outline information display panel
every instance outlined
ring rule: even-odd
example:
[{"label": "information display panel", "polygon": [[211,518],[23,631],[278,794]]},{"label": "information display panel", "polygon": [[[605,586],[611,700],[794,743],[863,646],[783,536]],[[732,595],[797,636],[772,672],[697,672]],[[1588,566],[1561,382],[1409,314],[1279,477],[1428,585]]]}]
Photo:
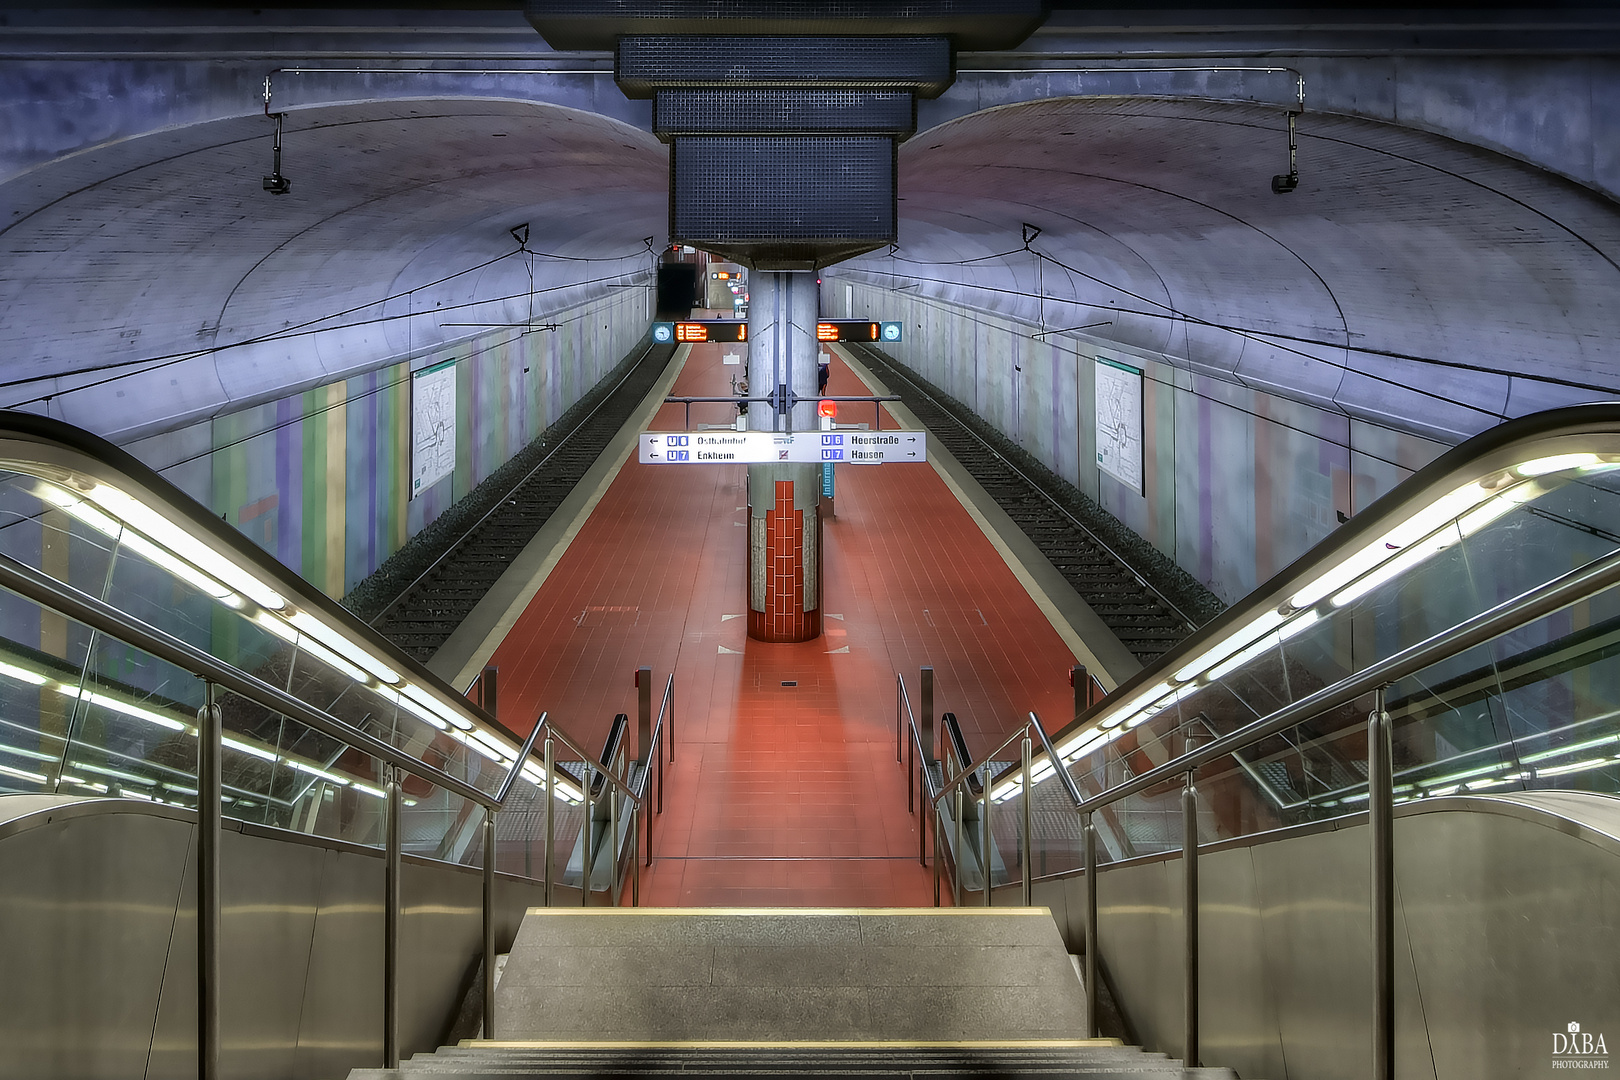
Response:
[{"label": "information display panel", "polygon": [[448,360],[413,374],[411,385],[411,476],[410,497],[414,498],[454,471],[456,442],[456,362]]},{"label": "information display panel", "polygon": [[860,320],[832,320],[819,322],[817,326],[817,340],[823,342],[836,342],[841,341],[898,342],[902,339],[901,324],[897,322],[876,322]]},{"label": "information display panel", "polygon": [[778,463],[803,464],[852,464],[917,463],[926,461],[926,432],[902,430],[868,431],[857,430],[785,432],[710,430],[689,432],[642,432],[638,460],[645,464],[755,464]]},{"label": "information display panel", "polygon": [[674,322],[653,322],[650,332],[653,341],[660,344],[675,343],[699,343],[716,342],[723,343],[742,342],[747,340],[747,322],[740,320],[698,320]]},{"label": "information display panel", "polygon": [[1099,356],[1095,363],[1095,410],[1097,461],[1098,467],[1139,494],[1144,494],[1143,387],[1143,370]]}]

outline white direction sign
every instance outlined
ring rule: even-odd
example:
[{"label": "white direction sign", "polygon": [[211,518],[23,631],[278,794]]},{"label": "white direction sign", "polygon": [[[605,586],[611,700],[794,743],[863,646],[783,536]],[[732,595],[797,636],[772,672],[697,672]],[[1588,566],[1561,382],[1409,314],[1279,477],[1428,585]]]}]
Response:
[{"label": "white direction sign", "polygon": [[640,438],[639,461],[652,464],[787,464],[926,462],[926,433],[922,431],[810,431],[793,433],[717,430],[694,432],[643,432]]}]

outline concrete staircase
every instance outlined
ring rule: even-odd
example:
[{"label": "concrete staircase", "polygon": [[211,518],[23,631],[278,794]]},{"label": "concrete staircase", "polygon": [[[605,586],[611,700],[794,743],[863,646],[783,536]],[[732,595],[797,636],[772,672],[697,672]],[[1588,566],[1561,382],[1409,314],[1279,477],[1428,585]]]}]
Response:
[{"label": "concrete staircase", "polygon": [[1233,1078],[1227,1069],[1184,1070],[1178,1062],[1109,1040],[1084,1040],[1084,994],[1047,909],[869,909],[803,910],[532,908],[524,920],[497,991],[497,1041],[472,1040],[413,1058],[396,1070],[355,1070],[350,1080],[414,1077],[582,1077],[720,1074],[782,1078],[845,1076],[1084,1076],[1090,1079]]}]

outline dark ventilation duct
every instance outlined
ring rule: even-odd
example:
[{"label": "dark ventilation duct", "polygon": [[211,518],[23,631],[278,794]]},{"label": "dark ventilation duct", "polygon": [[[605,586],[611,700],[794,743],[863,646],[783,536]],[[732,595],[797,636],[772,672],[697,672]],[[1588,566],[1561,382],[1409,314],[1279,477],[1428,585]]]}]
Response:
[{"label": "dark ventilation duct", "polygon": [[1034,0],[882,0],[860,3],[787,0],[747,5],[705,0],[529,0],[526,17],[555,49],[614,50],[616,79],[627,96],[654,100],[654,132],[671,146],[670,239],[763,270],[809,270],[889,245],[897,239],[895,148],[915,130],[917,97],[936,97],[952,85],[956,50],[1010,49],[1042,23],[1046,8]]}]

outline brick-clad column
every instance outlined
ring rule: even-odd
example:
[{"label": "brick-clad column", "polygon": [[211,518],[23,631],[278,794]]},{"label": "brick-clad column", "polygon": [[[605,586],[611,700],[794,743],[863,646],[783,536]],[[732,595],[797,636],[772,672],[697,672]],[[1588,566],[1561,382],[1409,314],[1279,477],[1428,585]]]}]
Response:
[{"label": "brick-clad column", "polygon": [[[821,580],[820,465],[750,465],[748,472],[749,507],[748,626],[750,636],[763,641],[805,641],[821,633]],[[749,386],[756,395],[771,394],[784,385],[803,402],[781,416],[773,407],[756,402],[747,412],[751,430],[818,431],[815,414],[818,350],[814,331],[818,317],[818,294],[813,273],[754,272],[750,275]]]},{"label": "brick-clad column", "polygon": [[[816,466],[754,466],[749,473],[759,475],[759,487],[769,487],[769,491],[756,491],[754,476],[750,476],[749,585],[748,633],[758,640],[781,642],[810,640],[821,633],[820,577],[821,525],[816,501],[819,497],[820,471]],[[806,489],[812,494],[810,500],[802,497]]]}]

